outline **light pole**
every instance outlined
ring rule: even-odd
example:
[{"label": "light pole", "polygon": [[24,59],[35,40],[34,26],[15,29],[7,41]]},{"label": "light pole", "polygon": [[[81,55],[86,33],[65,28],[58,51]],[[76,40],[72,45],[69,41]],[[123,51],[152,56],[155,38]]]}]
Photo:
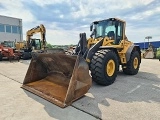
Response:
[{"label": "light pole", "polygon": [[144,40],[144,51],[145,49],[145,38]]},{"label": "light pole", "polygon": [[[152,36],[146,36],[145,39],[148,39],[148,47],[149,47],[149,39],[152,39]],[[145,43],[144,44],[145,44]],[[145,45],[144,45],[145,46]]]}]

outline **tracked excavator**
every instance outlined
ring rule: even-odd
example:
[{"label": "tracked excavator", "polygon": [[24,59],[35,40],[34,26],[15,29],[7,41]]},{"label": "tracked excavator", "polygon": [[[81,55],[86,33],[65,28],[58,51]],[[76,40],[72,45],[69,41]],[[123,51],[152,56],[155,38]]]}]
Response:
[{"label": "tracked excavator", "polygon": [[[46,46],[46,37],[45,39],[46,33],[46,29],[44,25],[42,24],[40,24],[40,25],[29,30],[28,30],[26,34],[27,48],[35,50],[42,50],[40,49],[44,50]],[[35,34],[37,34],[35,33],[40,33],[41,37],[41,39],[36,39],[30,38]],[[41,43],[42,41],[42,45],[41,47]]]},{"label": "tracked excavator", "polygon": [[[27,59],[32,57],[35,53],[50,53],[59,52],[64,53],[64,50],[59,48],[50,49],[46,47],[46,29],[44,25],[42,24],[40,24],[40,25],[31,29],[26,32],[26,45],[22,52],[23,53],[22,56],[23,59]],[[41,39],[32,38],[33,36],[34,35],[38,33],[40,33],[41,37]]]},{"label": "tracked excavator", "polygon": [[138,73],[141,61],[141,54],[139,46],[135,45],[130,41],[128,39],[125,34],[125,28],[126,22],[120,19],[116,18],[111,18],[103,20],[93,22],[90,27],[91,35],[88,40],[85,33],[80,33],[80,39],[77,45],[75,55],[71,55],[73,56],[58,53],[50,54],[38,54],[32,59],[26,75],[23,84],[22,88],[23,88],[51,102],[61,107],[65,107],[72,104],[72,102],[82,97],[88,91],[92,84],[92,80],[99,84],[104,86],[111,85],[116,79],[119,66],[121,65],[124,73],[130,75],[134,75]]},{"label": "tracked excavator", "polygon": [[[26,45],[24,49],[21,50],[22,56],[23,59],[27,59],[31,58],[32,51],[33,52],[37,52],[41,53],[44,52],[45,47],[46,43],[45,34],[46,36],[46,30],[44,25],[42,24],[40,24],[40,25],[31,29],[26,32],[26,42],[25,46]],[[40,33],[41,37],[41,39],[34,39],[31,37],[35,34],[38,34],[36,33]]]}]

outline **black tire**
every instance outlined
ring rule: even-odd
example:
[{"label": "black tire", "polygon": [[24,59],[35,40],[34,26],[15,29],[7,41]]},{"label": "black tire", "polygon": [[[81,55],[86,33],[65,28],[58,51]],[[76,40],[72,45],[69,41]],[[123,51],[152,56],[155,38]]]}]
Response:
[{"label": "black tire", "polygon": [[0,54],[0,61],[2,61],[3,57],[1,53]]},{"label": "black tire", "polygon": [[[95,81],[97,84],[104,85],[104,86],[112,84],[115,80],[117,76],[118,68],[118,59],[117,55],[114,51],[110,50],[100,50],[96,52],[91,61],[90,68],[93,81]],[[108,75],[106,68],[107,65],[110,60],[113,60],[114,61],[114,65],[115,69],[112,75]]]},{"label": "black tire", "polygon": [[[124,73],[128,75],[136,75],[138,73],[140,64],[140,58],[141,60],[140,55],[138,51],[133,51],[131,54],[130,60],[127,62],[126,68],[122,68]],[[135,58],[139,59],[138,60],[138,65],[135,69],[133,63]]]},{"label": "black tire", "polygon": [[29,52],[24,52],[22,56],[23,60],[27,60],[31,58],[31,56]]}]

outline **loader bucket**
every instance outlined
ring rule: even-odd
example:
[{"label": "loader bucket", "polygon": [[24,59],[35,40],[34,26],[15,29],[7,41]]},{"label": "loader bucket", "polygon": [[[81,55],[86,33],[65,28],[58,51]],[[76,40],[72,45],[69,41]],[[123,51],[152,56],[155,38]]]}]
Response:
[{"label": "loader bucket", "polygon": [[82,57],[78,56],[70,56],[63,54],[57,53],[49,54],[45,54],[41,53],[33,57],[30,64],[23,83],[22,88],[31,92],[55,104],[63,108],[67,106],[72,104],[72,102],[81,97],[88,91],[91,86],[92,80],[91,82],[91,77],[89,74],[89,70],[88,65]]}]

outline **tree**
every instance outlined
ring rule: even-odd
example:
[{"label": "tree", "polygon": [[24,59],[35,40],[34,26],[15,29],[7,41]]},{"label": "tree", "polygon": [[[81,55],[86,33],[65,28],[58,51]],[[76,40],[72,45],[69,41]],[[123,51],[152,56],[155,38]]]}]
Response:
[{"label": "tree", "polygon": [[49,43],[47,43],[46,46],[48,48],[53,48],[53,46]]},{"label": "tree", "polygon": [[157,47],[156,58],[160,59],[160,46],[158,49]]}]

